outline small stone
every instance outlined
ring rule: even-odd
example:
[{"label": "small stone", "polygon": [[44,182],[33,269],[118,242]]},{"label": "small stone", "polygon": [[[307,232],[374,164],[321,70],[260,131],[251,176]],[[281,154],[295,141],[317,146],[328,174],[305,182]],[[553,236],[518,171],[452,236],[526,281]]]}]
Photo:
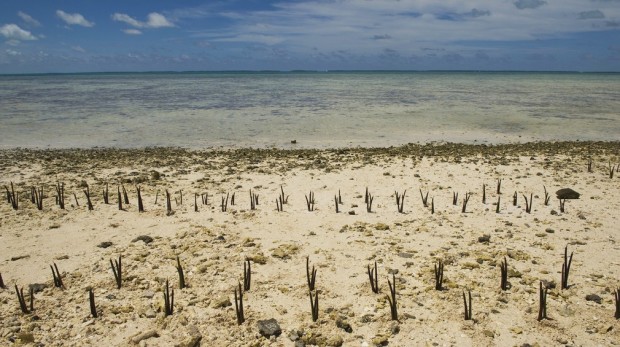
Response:
[{"label": "small stone", "polygon": [[493,338],[494,338],[494,332],[489,330],[483,330],[483,334],[488,337]]},{"label": "small stone", "polygon": [[327,346],[339,347],[343,345],[344,342],[342,337],[339,335],[333,335],[329,337],[326,342]]},{"label": "small stone", "polygon": [[34,335],[31,333],[19,333],[17,336],[18,339],[24,344],[30,343],[34,343]]},{"label": "small stone", "polygon": [[553,289],[556,288],[556,282],[553,280],[542,280],[543,285],[547,288],[549,289]]},{"label": "small stone", "polygon": [[521,334],[523,333],[523,329],[519,327],[513,327],[509,329],[511,330],[509,331],[514,332],[512,333],[519,335],[517,334]]},{"label": "small stone", "polygon": [[200,345],[200,341],[202,340],[202,335],[196,326],[192,325],[191,325],[189,326],[188,327],[188,333],[190,336],[182,341],[179,347],[195,347]]},{"label": "small stone", "polygon": [[355,215],[356,214],[354,210],[351,210],[347,213],[350,215]]},{"label": "small stone", "polygon": [[562,337],[561,337],[556,340],[556,341],[561,344],[564,345],[568,344],[568,340]]},{"label": "small stone", "polygon": [[49,286],[46,285],[48,284],[40,283],[29,284],[29,288],[31,288],[34,293],[38,293],[42,291]]},{"label": "small stone", "polygon": [[109,241],[105,241],[100,243],[96,246],[99,248],[104,248],[104,249],[109,247],[113,245],[113,243]]},{"label": "small stone", "polygon": [[212,307],[215,308],[222,308],[227,307],[232,305],[232,304],[228,296],[223,296],[218,299],[217,299],[212,303]]},{"label": "small stone", "polygon": [[403,258],[412,258],[413,256],[413,254],[412,253],[404,252],[399,252],[398,255],[399,256]]},{"label": "small stone", "polygon": [[159,337],[158,332],[155,330],[150,330],[143,333],[140,333],[132,337],[130,340],[133,344],[137,344],[144,340],[154,337]]},{"label": "small stone", "polygon": [[375,229],[377,230],[386,231],[384,230],[389,230],[389,226],[387,224],[383,223],[378,223],[375,225]]},{"label": "small stone", "polygon": [[376,335],[372,340],[372,343],[376,346],[387,346],[389,342],[387,336],[380,335]]},{"label": "small stone", "polygon": [[478,242],[481,243],[489,243],[490,241],[490,235],[486,234],[488,235],[484,235],[478,238]]},{"label": "small stone", "polygon": [[145,317],[150,319],[155,318],[157,314],[156,313],[154,310],[150,309],[148,309],[145,313]]},{"label": "small stone", "polygon": [[147,235],[141,235],[131,241],[133,242],[142,241],[146,244],[148,244],[152,242],[153,240],[153,238]]},{"label": "small stone", "polygon": [[11,258],[11,261],[16,261],[21,259],[25,259],[30,257],[30,255],[22,255],[20,256],[16,256]]},{"label": "small stone", "polygon": [[586,300],[589,301],[593,301],[599,304],[601,304],[602,300],[603,299],[599,296],[595,294],[589,294],[587,295],[586,296]]},{"label": "small stone", "polygon": [[289,334],[288,337],[292,342],[299,340],[300,337],[297,331],[296,330],[292,330]]},{"label": "small stone", "polygon": [[555,232],[554,229],[550,228],[546,228],[545,231],[547,233],[553,233]]},{"label": "small stone", "polygon": [[392,324],[390,326],[390,331],[392,335],[397,335],[400,331],[400,324],[399,326],[398,322],[392,322]]},{"label": "small stone", "polygon": [[350,324],[345,320],[341,318],[338,318],[336,321],[336,326],[341,329],[347,332],[348,333],[352,333],[353,330]]},{"label": "small stone", "polygon": [[272,318],[273,319],[263,320],[259,320],[257,324],[259,331],[260,334],[265,337],[268,338],[271,336],[279,336],[282,332],[277,320]]}]

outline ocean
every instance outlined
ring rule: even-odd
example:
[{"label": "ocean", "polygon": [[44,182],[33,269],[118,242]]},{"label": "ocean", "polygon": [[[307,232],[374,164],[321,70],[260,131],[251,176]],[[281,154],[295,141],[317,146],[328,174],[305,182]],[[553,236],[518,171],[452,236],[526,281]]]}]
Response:
[{"label": "ocean", "polygon": [[331,72],[222,72],[65,74],[0,76],[0,148],[62,148],[174,146],[199,149],[203,148],[274,147],[280,148],[379,147],[428,142],[497,143],[561,140],[620,140],[620,73],[468,72]]}]

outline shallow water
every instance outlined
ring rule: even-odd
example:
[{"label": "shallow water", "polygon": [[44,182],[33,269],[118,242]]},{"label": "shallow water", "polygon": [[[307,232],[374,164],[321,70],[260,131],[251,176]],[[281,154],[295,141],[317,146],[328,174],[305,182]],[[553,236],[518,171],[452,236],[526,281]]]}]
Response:
[{"label": "shallow water", "polygon": [[419,142],[440,141],[472,143],[522,142],[536,140],[620,140],[620,74],[545,73],[371,72],[324,73],[161,73],[0,76],[0,147],[39,147],[43,148],[177,146],[193,148],[220,147],[306,147],[385,146]]}]

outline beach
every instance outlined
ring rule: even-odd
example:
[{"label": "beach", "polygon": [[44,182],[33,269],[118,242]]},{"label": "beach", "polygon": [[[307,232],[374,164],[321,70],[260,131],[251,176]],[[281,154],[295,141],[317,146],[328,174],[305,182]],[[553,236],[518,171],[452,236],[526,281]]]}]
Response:
[{"label": "beach", "polygon": [[[620,142],[566,141],[503,144],[426,143],[390,147],[295,149],[248,148],[199,150],[170,147],[51,149],[1,149],[0,156],[2,184],[19,197],[16,211],[4,194],[0,209],[0,270],[6,289],[0,289],[0,346],[13,342],[50,346],[110,345],[115,346],[498,346],[608,346],[620,343],[620,327],[615,312],[614,292],[620,287],[620,247],[618,243]],[[251,287],[243,292],[244,322],[239,324],[235,309],[235,290],[243,284],[244,264],[250,264]],[[29,305],[29,286],[37,283],[32,312],[22,313],[14,287],[24,288],[25,302]],[[563,212],[555,192],[566,187],[580,193],[579,199],[564,200]],[[167,280],[174,293],[173,313],[166,316],[164,295]],[[539,320],[541,282],[547,287],[546,318]],[[258,325],[275,318],[282,332],[261,332]],[[111,264],[122,258],[121,289],[117,287]],[[566,288],[561,288],[565,249],[571,265]],[[43,189],[42,211],[30,200],[33,187]],[[444,270],[441,290],[436,289],[435,270],[441,260]],[[50,268],[55,263],[63,281],[62,288],[55,287]],[[471,319],[465,320],[463,297],[471,293]],[[307,267],[316,269],[315,289],[309,291]],[[395,284],[396,320],[392,319],[390,285]],[[502,262],[507,264],[507,288],[500,288]],[[63,188],[64,210],[57,203],[55,186]],[[179,289],[178,265],[182,266],[187,287]],[[372,292],[368,272],[377,276],[378,293]],[[318,316],[314,322],[310,304],[318,295]],[[96,319],[89,308],[89,288],[94,295]],[[137,187],[141,190],[144,212],[138,212]],[[85,189],[90,191],[93,210],[88,210]],[[104,204],[103,191],[108,187],[109,203]],[[404,196],[400,212],[396,196]],[[166,190],[171,198],[167,209]]]}]

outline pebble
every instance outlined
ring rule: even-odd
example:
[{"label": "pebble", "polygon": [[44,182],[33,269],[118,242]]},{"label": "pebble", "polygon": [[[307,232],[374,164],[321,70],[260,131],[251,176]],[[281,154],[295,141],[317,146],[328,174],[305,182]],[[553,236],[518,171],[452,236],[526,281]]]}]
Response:
[{"label": "pebble", "polygon": [[130,340],[133,344],[137,344],[144,340],[154,337],[158,337],[159,335],[157,331],[155,330],[150,330],[143,333],[133,336]]},{"label": "pebble", "polygon": [[257,324],[259,331],[259,333],[263,336],[268,338],[272,336],[279,336],[282,332],[277,320],[272,318],[273,319],[263,320],[259,320]]},{"label": "pebble", "polygon": [[599,296],[595,294],[589,294],[585,297],[587,301],[591,301],[595,302],[599,304],[601,304],[602,300],[603,299]]}]

